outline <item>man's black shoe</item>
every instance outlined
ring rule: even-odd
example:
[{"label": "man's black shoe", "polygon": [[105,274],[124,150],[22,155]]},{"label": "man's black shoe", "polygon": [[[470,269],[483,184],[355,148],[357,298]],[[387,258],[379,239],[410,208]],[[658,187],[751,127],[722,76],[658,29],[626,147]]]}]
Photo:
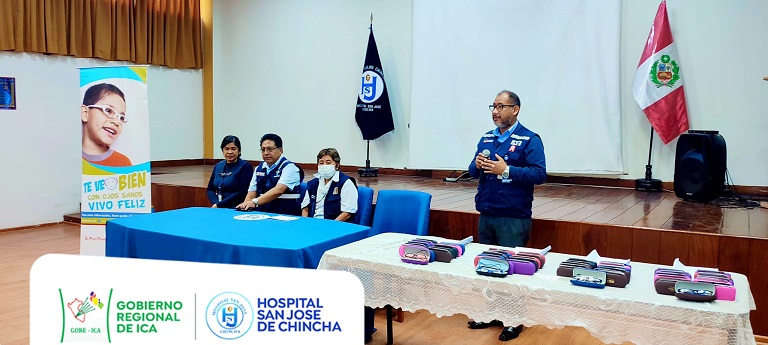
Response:
[{"label": "man's black shoe", "polygon": [[495,326],[503,326],[503,322],[499,320],[493,320],[489,322],[483,322],[469,321],[467,326],[471,329],[483,329]]},{"label": "man's black shoe", "polygon": [[499,340],[504,341],[506,341],[514,339],[518,337],[522,331],[523,329],[523,325],[520,325],[516,327],[506,327],[504,328],[499,336]]}]

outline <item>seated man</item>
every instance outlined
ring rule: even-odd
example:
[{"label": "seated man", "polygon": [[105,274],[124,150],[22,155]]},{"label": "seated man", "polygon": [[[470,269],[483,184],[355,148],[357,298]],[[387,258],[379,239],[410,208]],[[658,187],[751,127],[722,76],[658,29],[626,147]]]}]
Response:
[{"label": "seated man", "polygon": [[340,163],[340,156],[336,149],[328,148],[320,151],[317,156],[318,172],[313,179],[307,183],[307,192],[302,202],[302,216],[337,220],[342,221],[349,221],[357,211],[358,193],[354,178],[339,171]]},{"label": "seated man", "polygon": [[259,209],[259,211],[299,216],[301,212],[299,200],[300,194],[300,184],[303,179],[303,171],[297,166],[282,156],[283,151],[282,140],[278,135],[269,133],[262,136],[260,143],[263,162],[255,168],[245,200],[235,208],[245,210]]}]

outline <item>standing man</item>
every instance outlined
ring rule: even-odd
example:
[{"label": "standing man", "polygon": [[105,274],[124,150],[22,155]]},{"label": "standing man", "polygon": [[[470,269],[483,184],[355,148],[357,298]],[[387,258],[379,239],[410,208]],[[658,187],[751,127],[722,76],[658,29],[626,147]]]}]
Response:
[{"label": "standing man", "polygon": [[235,208],[245,210],[258,209],[259,211],[299,216],[301,215],[300,200],[300,184],[303,179],[303,171],[297,166],[282,156],[283,150],[283,141],[278,135],[269,133],[263,136],[260,141],[261,151],[263,162],[255,168],[248,191],[244,201]]},{"label": "standing man", "polygon": [[[484,134],[477,145],[474,161],[469,166],[469,172],[472,177],[480,179],[476,198],[476,210],[480,213],[479,226],[479,243],[509,247],[525,246],[530,236],[532,222],[531,217],[534,185],[545,183],[546,175],[545,155],[542,141],[539,135],[524,127],[517,119],[520,109],[520,99],[514,92],[504,90],[499,92],[490,108],[496,128]],[[503,341],[515,339],[524,328],[520,325],[516,327],[505,327],[498,338]],[[496,319],[488,323],[469,321],[469,327],[475,329],[504,324]]]}]

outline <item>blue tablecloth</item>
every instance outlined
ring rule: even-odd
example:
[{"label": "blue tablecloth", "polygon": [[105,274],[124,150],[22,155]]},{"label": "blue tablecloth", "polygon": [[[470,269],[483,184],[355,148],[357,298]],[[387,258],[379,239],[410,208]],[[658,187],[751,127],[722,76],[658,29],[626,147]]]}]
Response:
[{"label": "blue tablecloth", "polygon": [[237,216],[245,214],[264,214],[256,212],[245,212],[228,209],[219,209],[195,207],[111,220],[106,223],[106,256],[152,259],[286,267],[316,268],[323,254],[327,250],[369,237],[372,233],[369,227],[330,220],[306,218],[290,221],[268,219],[249,221],[233,219]]}]

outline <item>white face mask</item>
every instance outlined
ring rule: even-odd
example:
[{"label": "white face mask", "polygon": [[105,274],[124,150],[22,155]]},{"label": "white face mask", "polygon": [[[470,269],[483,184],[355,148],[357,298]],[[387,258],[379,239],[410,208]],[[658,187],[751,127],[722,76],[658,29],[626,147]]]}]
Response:
[{"label": "white face mask", "polygon": [[334,175],[336,171],[335,169],[335,165],[329,165],[325,164],[327,165],[318,165],[318,175],[323,178],[328,179],[332,178]]}]

